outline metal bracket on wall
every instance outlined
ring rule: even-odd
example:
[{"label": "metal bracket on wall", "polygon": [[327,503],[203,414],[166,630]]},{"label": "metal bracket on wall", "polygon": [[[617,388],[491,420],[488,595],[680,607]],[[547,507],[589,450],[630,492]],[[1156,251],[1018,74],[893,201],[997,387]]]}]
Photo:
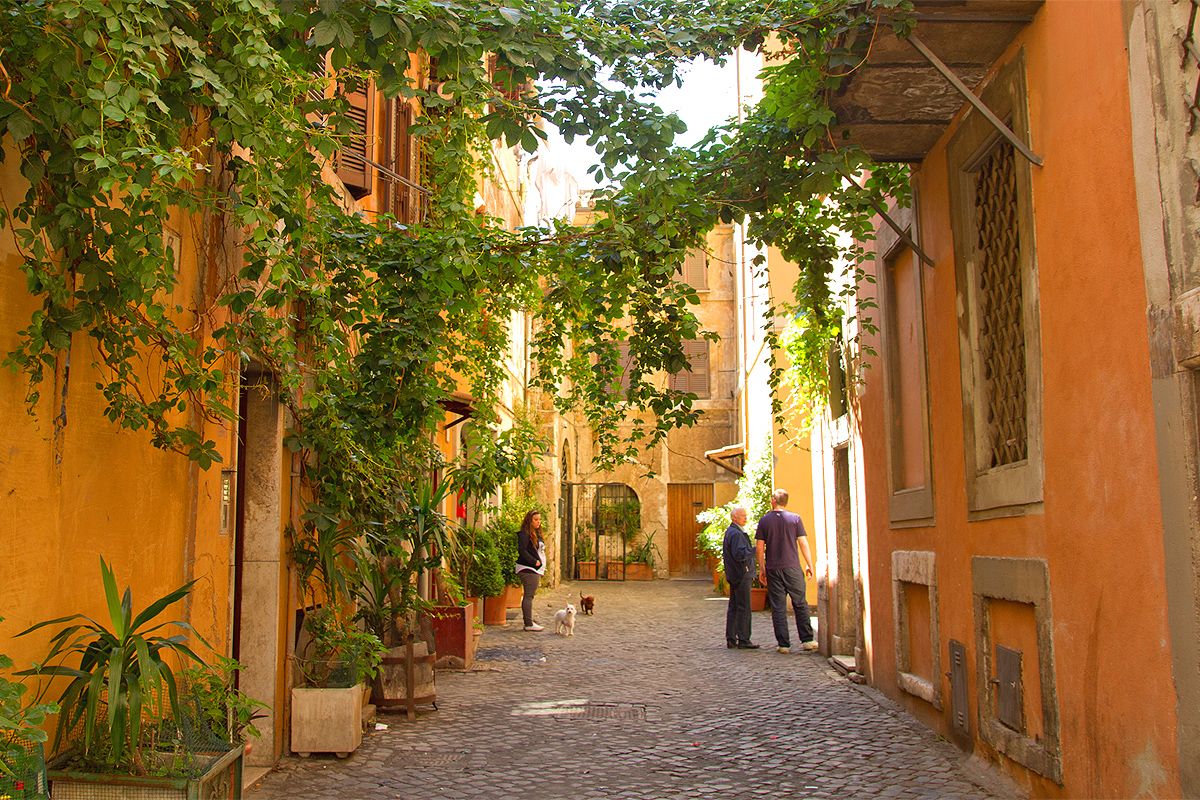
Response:
[{"label": "metal bracket on wall", "polygon": [[[868,196],[868,202],[872,207],[893,230],[917,255],[922,262],[929,266],[935,266],[934,261],[929,257],[912,237],[908,228],[902,226],[893,219],[882,205]],[[844,170],[839,169],[840,175],[854,187],[865,193],[863,186]]]},{"label": "metal bracket on wall", "polygon": [[1029,161],[1035,165],[1043,166],[1043,159],[1038,155],[983,103],[981,99],[935,54],[914,34],[910,34],[907,40],[967,101],[987,119],[989,123]]}]

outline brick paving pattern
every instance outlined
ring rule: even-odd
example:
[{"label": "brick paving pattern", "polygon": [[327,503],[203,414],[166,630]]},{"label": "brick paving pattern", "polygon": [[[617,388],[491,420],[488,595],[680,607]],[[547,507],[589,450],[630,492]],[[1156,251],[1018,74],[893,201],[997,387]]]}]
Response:
[{"label": "brick paving pattern", "polygon": [[[724,643],[725,599],[710,596],[708,582],[657,581],[649,583],[579,583],[538,594],[535,615],[548,629],[541,633],[524,633],[511,615],[507,628],[488,628],[473,671],[437,673],[438,707],[410,724],[400,715],[381,715],[389,730],[370,732],[357,752],[343,761],[331,756],[286,759],[250,791],[251,800],[291,800],[295,798],[573,798],[852,798],[995,798],[963,772],[963,754],[902,713],[874,700],[871,692],[852,685],[815,653],[776,654],[768,613],[754,613],[754,637],[763,650],[727,650]],[[582,588],[597,597],[596,616],[578,618],[574,638],[552,634],[553,613]]]}]

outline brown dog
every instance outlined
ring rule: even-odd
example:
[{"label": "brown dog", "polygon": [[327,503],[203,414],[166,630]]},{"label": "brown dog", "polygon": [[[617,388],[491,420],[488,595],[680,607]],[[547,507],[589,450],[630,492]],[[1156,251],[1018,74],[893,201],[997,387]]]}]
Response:
[{"label": "brown dog", "polygon": [[594,606],[595,598],[591,595],[584,595],[580,591],[580,609],[583,614],[590,615],[594,614]]}]

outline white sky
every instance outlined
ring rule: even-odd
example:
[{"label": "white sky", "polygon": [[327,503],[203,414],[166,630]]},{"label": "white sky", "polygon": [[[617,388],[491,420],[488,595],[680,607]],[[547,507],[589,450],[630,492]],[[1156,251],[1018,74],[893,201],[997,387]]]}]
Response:
[{"label": "white sky", "polygon": [[[695,143],[712,127],[728,120],[736,114],[738,102],[737,60],[731,58],[724,67],[718,67],[706,60],[694,62],[683,69],[684,83],[681,88],[669,87],[659,94],[657,101],[664,110],[678,114],[689,129],[678,137],[678,143],[688,145]],[[586,169],[598,160],[592,148],[588,147],[583,137],[578,137],[568,146],[554,127],[549,126],[549,146],[564,155],[559,163],[569,162],[581,188],[586,190],[597,186],[593,177]],[[742,85],[750,84],[754,74],[742,74]],[[742,67],[743,73],[752,72],[755,68],[748,65],[743,57]]]}]

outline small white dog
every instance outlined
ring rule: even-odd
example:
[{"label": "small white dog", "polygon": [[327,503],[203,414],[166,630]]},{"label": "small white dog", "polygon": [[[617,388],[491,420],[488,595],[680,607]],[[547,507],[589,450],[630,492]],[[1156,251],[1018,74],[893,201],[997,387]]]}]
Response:
[{"label": "small white dog", "polygon": [[573,604],[568,603],[565,608],[556,612],[555,617],[555,633],[568,637],[573,636],[576,614],[576,609]]}]

